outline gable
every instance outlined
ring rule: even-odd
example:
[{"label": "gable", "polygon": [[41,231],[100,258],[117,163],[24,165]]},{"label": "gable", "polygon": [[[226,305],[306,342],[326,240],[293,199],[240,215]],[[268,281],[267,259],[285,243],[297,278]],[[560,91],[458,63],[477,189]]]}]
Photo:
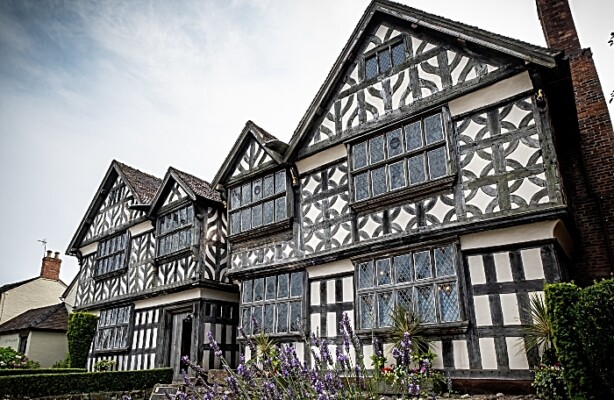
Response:
[{"label": "gable", "polygon": [[370,29],[357,46],[359,50],[342,79],[341,87],[327,104],[323,115],[310,130],[301,153],[309,153],[309,148],[349,136],[367,126],[428,105],[462,87],[469,87],[483,80],[498,70],[515,64],[508,58],[479,55],[452,42],[447,42],[421,29],[396,26],[389,22],[381,22]]},{"label": "gable", "polygon": [[120,176],[117,176],[111,187],[106,195],[104,200],[98,209],[84,238],[83,241],[87,241],[93,238],[102,236],[117,228],[122,226],[146,214],[142,211],[136,210],[129,208],[137,203],[134,195],[127,185],[123,181]]},{"label": "gable", "polygon": [[230,177],[235,177],[241,174],[243,174],[255,169],[273,160],[261,144],[251,137],[245,146],[242,153],[235,163],[235,167]]},{"label": "gable", "polygon": [[186,191],[176,182],[174,182],[169,191],[163,203],[163,206],[165,206],[183,199],[187,197],[188,197],[188,195]]}]

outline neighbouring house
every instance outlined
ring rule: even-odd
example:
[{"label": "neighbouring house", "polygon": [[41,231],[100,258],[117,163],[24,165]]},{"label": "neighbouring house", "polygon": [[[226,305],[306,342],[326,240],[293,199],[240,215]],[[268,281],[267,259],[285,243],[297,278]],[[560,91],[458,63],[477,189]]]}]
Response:
[{"label": "neighbouring house", "polygon": [[179,378],[182,355],[211,367],[220,366],[207,345],[206,331],[215,332],[230,364],[237,360],[236,327],[238,319],[238,288],[226,278],[225,214],[220,194],[212,190],[208,182],[170,167],[164,178],[160,179],[113,160],[66,253],[78,257],[80,269],[73,306],[75,310],[92,312],[99,315],[98,330],[94,339],[88,363],[89,368],[99,360],[115,360],[117,370],[145,369],[171,365]]},{"label": "neighbouring house", "polygon": [[18,282],[6,284],[0,287],[0,324],[1,324],[31,309],[57,304],[66,288],[66,284],[60,280],[59,276],[62,261],[59,256],[60,252],[47,251],[46,256],[42,259],[41,274],[37,277]]},{"label": "neighbouring house", "polygon": [[68,351],[67,339],[66,335],[67,327],[68,311],[63,302],[54,305],[28,310],[0,325],[0,347],[11,347],[24,354],[30,359],[39,363],[42,368],[47,368],[59,361],[64,359]]},{"label": "neighbouring house", "polygon": [[236,360],[236,323],[255,335],[255,324],[278,342],[294,343],[298,354],[311,363],[310,350],[304,346],[302,332],[315,332],[343,351],[338,324],[343,313],[348,313],[360,338],[366,361],[373,352],[372,336],[380,337],[390,363],[392,311],[399,307],[410,309],[422,320],[437,355],[435,365],[460,382],[529,381],[540,354],[525,351],[521,328],[533,322],[527,309],[531,294],[542,295],[544,284],[572,278],[586,282],[612,273],[614,233],[614,134],[589,49],[581,49],[567,1],[537,0],[538,12],[550,48],[533,45],[388,1],[376,0],[369,5],[288,143],[284,143],[249,120],[211,184],[171,168],[163,181],[114,161],[67,251],[79,258],[81,266],[75,309],[90,310],[101,316],[90,359],[115,358],[121,369],[139,369],[172,364],[178,372],[180,355],[188,355],[208,368],[219,366],[207,346],[206,331],[212,331],[233,364]]}]

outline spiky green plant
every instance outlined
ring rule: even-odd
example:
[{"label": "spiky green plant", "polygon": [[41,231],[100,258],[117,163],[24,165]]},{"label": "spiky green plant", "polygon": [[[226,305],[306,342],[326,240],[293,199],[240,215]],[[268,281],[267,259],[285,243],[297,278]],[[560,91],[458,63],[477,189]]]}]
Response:
[{"label": "spiky green plant", "polygon": [[534,293],[530,297],[529,307],[524,310],[531,315],[533,323],[522,327],[521,332],[525,339],[524,343],[526,351],[531,351],[536,348],[539,351],[545,352],[553,348],[553,341],[552,326],[548,317],[546,305],[542,297]]},{"label": "spiky green plant", "polygon": [[400,348],[405,332],[410,334],[412,345],[412,352],[415,354],[425,354],[430,351],[432,345],[428,339],[424,335],[424,328],[421,321],[418,316],[415,315],[412,310],[401,307],[395,307],[391,315],[393,326],[393,336],[395,340],[395,347]]}]

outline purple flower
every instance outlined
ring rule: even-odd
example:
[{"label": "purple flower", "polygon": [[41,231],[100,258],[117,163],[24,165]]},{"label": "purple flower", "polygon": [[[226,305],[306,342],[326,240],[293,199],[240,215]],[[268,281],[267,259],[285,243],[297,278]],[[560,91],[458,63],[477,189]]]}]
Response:
[{"label": "purple flower", "polygon": [[218,344],[213,336],[212,332],[209,331],[208,334],[207,333],[210,342],[210,346],[213,351],[214,349],[214,352],[215,356],[220,357],[222,356],[222,352]]}]

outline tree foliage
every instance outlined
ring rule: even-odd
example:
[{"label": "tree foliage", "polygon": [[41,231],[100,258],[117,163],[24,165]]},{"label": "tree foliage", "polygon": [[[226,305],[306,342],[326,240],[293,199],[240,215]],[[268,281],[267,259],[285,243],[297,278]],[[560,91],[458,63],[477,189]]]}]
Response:
[{"label": "tree foliage", "polygon": [[69,315],[67,336],[71,368],[86,368],[88,354],[92,340],[96,332],[98,317],[93,314],[84,312],[76,312]]}]

